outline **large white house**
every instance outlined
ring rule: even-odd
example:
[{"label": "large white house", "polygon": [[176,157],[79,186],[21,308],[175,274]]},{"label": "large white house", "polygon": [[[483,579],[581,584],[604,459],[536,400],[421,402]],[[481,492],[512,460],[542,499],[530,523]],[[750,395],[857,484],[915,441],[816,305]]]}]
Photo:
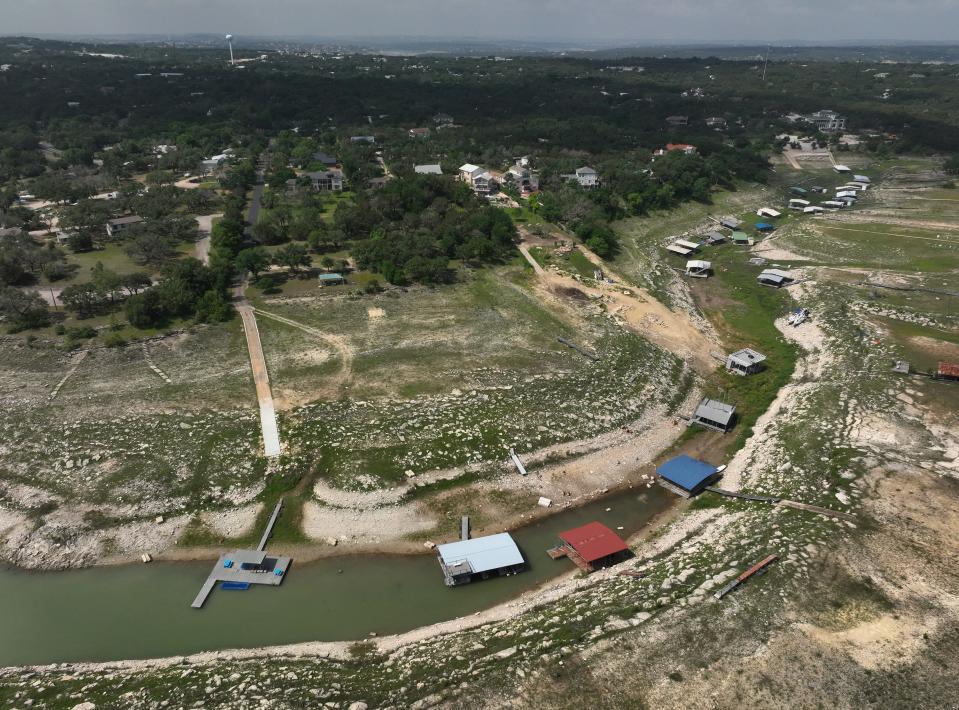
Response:
[{"label": "large white house", "polygon": [[600,185],[600,179],[598,173],[590,167],[586,166],[575,169],[575,173],[562,175],[564,179],[577,182],[581,187],[588,188],[596,187]]},{"label": "large white house", "polygon": [[490,193],[494,184],[494,180],[489,172],[478,166],[468,163],[463,165],[459,168],[458,175],[459,179],[468,184],[476,194],[485,196]]}]

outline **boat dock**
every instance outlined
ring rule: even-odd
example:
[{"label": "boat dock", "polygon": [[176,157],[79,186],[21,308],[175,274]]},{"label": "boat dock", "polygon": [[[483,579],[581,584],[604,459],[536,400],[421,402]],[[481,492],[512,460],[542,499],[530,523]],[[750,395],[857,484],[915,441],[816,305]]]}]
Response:
[{"label": "boat dock", "polygon": [[272,533],[272,530],[282,509],[283,502],[281,498],[276,505],[260,540],[257,551],[261,551],[265,550],[267,542]]},{"label": "boat dock", "polygon": [[509,453],[512,461],[517,470],[521,475],[525,476],[527,475],[527,471],[524,465],[515,452],[514,448],[510,448]]},{"label": "boat dock", "polygon": [[292,562],[292,558],[266,556],[265,547],[282,508],[282,499],[275,507],[256,550],[236,550],[221,554],[191,605],[192,608],[200,609],[219,582],[222,589],[244,590],[255,584],[273,586],[280,586]]}]

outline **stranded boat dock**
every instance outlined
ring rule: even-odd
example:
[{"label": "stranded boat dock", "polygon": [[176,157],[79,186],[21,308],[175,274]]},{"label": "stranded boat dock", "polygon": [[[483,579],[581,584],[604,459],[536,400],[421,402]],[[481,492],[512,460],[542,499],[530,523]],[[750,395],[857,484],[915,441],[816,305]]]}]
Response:
[{"label": "stranded boat dock", "polygon": [[281,584],[293,558],[268,556],[264,549],[282,508],[282,500],[276,505],[256,550],[237,550],[222,554],[191,605],[198,609],[202,607],[218,582],[222,583],[220,588],[232,590],[244,590],[255,584],[277,586]]}]

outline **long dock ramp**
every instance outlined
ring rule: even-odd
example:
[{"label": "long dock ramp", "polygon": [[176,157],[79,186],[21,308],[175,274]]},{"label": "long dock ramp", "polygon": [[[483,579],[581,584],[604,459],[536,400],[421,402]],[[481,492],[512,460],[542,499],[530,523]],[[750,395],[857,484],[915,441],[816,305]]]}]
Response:
[{"label": "long dock ramp", "polygon": [[736,492],[714,487],[706,487],[705,490],[727,497],[756,502],[766,502],[776,504],[780,506],[816,513],[828,517],[834,517],[852,522],[856,521],[856,515],[823,507],[771,496],[765,496]]},{"label": "long dock ramp", "polygon": [[714,487],[707,487],[703,490],[709,491],[727,497],[751,501],[758,502],[763,502],[778,503],[782,500],[778,497],[773,497],[736,492]]},{"label": "long dock ramp", "polygon": [[283,501],[281,498],[277,503],[273,511],[269,521],[262,535],[257,548],[257,551],[263,551],[272,532],[272,530],[277,520],[283,505]]}]

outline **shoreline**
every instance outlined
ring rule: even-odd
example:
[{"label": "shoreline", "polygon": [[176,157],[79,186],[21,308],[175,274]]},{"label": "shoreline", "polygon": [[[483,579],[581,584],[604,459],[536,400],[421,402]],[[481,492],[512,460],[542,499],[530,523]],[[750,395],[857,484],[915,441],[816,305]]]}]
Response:
[{"label": "shoreline", "polygon": [[[637,550],[630,560],[595,572],[584,577],[574,568],[565,571],[490,607],[462,616],[413,628],[405,632],[340,641],[317,640],[266,646],[224,648],[181,655],[107,661],[60,661],[43,664],[0,666],[0,677],[26,672],[83,672],[112,670],[133,672],[185,664],[201,664],[229,660],[241,660],[269,657],[350,659],[350,646],[358,642],[374,642],[381,653],[391,654],[410,644],[471,630],[502,621],[554,602],[567,595],[600,583],[607,578],[615,576],[631,561],[639,561],[659,553],[655,545],[645,550]],[[689,500],[677,499],[658,513],[625,541],[632,548],[641,544],[688,513]],[[689,531],[680,530],[683,540]]]}]

